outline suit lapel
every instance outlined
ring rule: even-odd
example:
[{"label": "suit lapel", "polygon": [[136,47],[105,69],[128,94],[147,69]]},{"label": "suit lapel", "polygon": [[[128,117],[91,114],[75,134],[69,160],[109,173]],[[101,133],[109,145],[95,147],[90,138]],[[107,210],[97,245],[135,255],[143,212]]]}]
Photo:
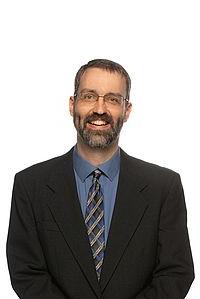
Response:
[{"label": "suit lapel", "polygon": [[95,269],[90,246],[84,221],[77,193],[75,178],[73,168],[73,147],[68,153],[64,155],[59,167],[55,171],[52,175],[51,178],[47,184],[47,187],[49,191],[48,201],[48,205],[51,211],[53,216],[59,227],[65,239],[81,269],[85,275],[89,283],[98,297],[101,297],[100,289]]},{"label": "suit lapel", "polygon": [[120,173],[116,200],[112,219],[107,243],[103,265],[101,274],[100,283],[102,293],[105,288],[117,266],[130,239],[135,232],[144,214],[147,207],[147,204],[140,191],[144,189],[147,185],[139,175],[137,168],[130,164],[132,162],[129,157],[125,152],[121,150],[121,158]]}]

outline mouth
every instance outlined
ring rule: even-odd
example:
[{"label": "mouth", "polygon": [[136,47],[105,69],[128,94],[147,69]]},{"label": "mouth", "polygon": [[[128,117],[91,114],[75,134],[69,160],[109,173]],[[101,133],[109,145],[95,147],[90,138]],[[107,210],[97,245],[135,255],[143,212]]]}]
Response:
[{"label": "mouth", "polygon": [[107,128],[111,125],[109,123],[105,121],[98,120],[96,121],[92,121],[87,123],[88,126],[92,128],[102,129]]}]

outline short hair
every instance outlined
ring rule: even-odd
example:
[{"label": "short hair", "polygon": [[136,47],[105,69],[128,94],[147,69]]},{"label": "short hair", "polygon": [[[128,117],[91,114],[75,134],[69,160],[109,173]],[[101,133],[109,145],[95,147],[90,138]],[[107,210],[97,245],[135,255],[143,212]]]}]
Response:
[{"label": "short hair", "polygon": [[131,84],[131,80],[129,75],[127,71],[119,64],[113,61],[106,59],[95,59],[90,61],[86,64],[81,66],[77,73],[76,74],[74,84],[74,90],[75,88],[74,94],[77,95],[78,90],[80,83],[81,78],[85,71],[90,68],[98,68],[112,72],[116,72],[120,74],[125,78],[126,84],[126,98],[129,99],[130,95]]}]

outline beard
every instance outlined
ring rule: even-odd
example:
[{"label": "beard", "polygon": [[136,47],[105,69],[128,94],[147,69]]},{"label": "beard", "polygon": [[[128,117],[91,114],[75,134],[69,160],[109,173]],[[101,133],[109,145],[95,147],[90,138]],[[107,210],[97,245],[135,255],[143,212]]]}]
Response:
[{"label": "beard", "polygon": [[[94,113],[81,121],[80,115],[75,112],[74,113],[73,120],[78,136],[82,139],[83,143],[94,149],[104,149],[118,140],[121,129],[123,125],[124,119],[123,115],[117,119],[116,123],[115,124],[112,118],[112,117],[105,113],[101,115],[97,113]],[[104,121],[110,124],[109,128],[101,130],[95,129],[94,130],[87,127],[87,123],[90,122],[95,121],[98,120]]]}]

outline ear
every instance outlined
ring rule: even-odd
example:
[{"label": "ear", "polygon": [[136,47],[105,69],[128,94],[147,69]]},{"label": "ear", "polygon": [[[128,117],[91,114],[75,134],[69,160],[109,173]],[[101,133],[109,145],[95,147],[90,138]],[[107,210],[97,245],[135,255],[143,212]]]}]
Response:
[{"label": "ear", "polygon": [[132,103],[128,102],[125,107],[125,111],[124,122],[126,122],[127,121],[132,110]]},{"label": "ear", "polygon": [[74,102],[75,100],[73,96],[71,96],[69,100],[69,107],[70,115],[73,116],[74,112],[73,113],[74,109]]}]

